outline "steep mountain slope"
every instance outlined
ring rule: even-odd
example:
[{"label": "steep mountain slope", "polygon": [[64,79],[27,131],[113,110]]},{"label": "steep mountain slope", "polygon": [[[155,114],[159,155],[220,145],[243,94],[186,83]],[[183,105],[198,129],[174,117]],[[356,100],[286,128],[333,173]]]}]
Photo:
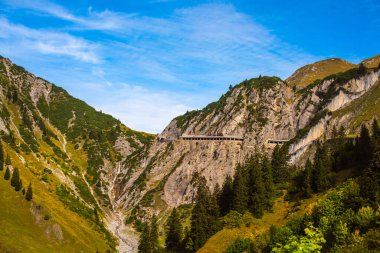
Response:
[{"label": "steep mountain slope", "polygon": [[343,72],[355,67],[355,64],[346,61],[338,58],[333,58],[329,59],[316,62],[315,63],[306,65],[295,71],[295,73],[285,80],[289,85],[299,87],[297,88],[302,88],[312,83],[316,80],[326,78],[326,77],[336,73]]},{"label": "steep mountain slope", "polygon": [[[316,81],[303,89],[295,91],[290,85],[276,77],[260,77],[245,81],[232,88],[217,101],[198,111],[192,111],[174,119],[155,141],[147,154],[147,159],[143,164],[135,164],[133,173],[124,175],[121,182],[118,203],[129,211],[130,223],[137,218],[150,217],[154,212],[162,217],[173,207],[192,202],[195,195],[194,186],[199,175],[204,176],[207,180],[208,186],[213,190],[217,184],[221,185],[227,175],[232,175],[237,164],[255,151],[271,151],[275,145],[271,144],[271,140],[288,140],[290,153],[294,162],[301,161],[303,156],[313,142],[317,139],[330,134],[334,125],[338,128],[342,125],[346,127],[355,119],[353,115],[347,114],[332,118],[336,112],[370,92],[378,85],[380,72],[377,68],[364,70],[354,67],[347,71],[338,73]],[[242,137],[244,141],[208,140],[186,140],[179,138],[181,135],[208,136],[221,135]],[[350,130],[352,134],[357,133],[358,125]]]},{"label": "steep mountain slope", "polygon": [[[8,59],[0,58],[0,76],[1,88],[0,92],[1,108],[0,126],[2,142],[6,155],[10,156],[11,163],[10,168],[19,168],[22,180],[33,184],[35,194],[33,202],[20,205],[20,212],[29,213],[24,209],[30,206],[30,213],[34,210],[34,206],[42,206],[43,210],[51,217],[50,223],[56,225],[64,236],[59,238],[59,243],[78,245],[72,252],[82,252],[86,249],[105,251],[106,248],[114,248],[115,240],[106,227],[107,223],[113,228],[114,219],[119,219],[115,213],[113,199],[115,190],[113,187],[118,171],[122,169],[122,164],[129,155],[143,153],[153,139],[152,135],[134,131],[122,125],[119,121],[108,115],[98,112],[83,102],[70,96],[66,91],[48,82],[29,73],[22,68],[12,63]],[[0,236],[0,245],[9,245],[8,236],[1,231]],[[43,234],[39,233],[41,242],[49,239],[45,231],[45,239]],[[54,251],[61,250],[56,243]],[[3,199],[5,206],[10,199]],[[38,218],[35,226],[39,225]]]}]

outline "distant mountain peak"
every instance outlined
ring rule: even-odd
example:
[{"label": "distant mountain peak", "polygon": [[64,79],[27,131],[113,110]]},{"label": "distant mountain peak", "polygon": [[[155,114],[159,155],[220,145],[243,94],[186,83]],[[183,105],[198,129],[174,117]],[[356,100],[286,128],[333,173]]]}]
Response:
[{"label": "distant mountain peak", "polygon": [[292,86],[296,86],[298,88],[302,88],[312,83],[318,79],[323,79],[328,76],[336,73],[343,72],[355,67],[356,65],[345,60],[338,58],[332,58],[323,60],[310,64],[304,66],[295,71],[288,79],[286,79],[287,83]]}]

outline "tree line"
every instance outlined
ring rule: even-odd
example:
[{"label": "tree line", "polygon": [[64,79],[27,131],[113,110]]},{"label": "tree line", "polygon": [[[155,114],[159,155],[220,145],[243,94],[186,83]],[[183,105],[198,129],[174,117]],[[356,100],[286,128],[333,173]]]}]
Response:
[{"label": "tree line", "polygon": [[347,138],[342,127],[338,132],[334,127],[331,139],[317,143],[316,151],[313,159],[306,162],[304,169],[299,171],[298,174],[294,176],[295,192],[300,193],[302,197],[308,198],[314,193],[319,193],[324,192],[335,185],[336,173],[344,169],[351,169],[355,176],[359,176],[363,182],[362,187],[366,187],[368,192],[368,196],[372,195],[374,203],[378,201],[378,189],[379,182],[375,180],[379,172],[380,162],[380,128],[376,119],[374,119],[371,126],[371,132],[364,123],[361,127],[359,136],[352,138]]}]

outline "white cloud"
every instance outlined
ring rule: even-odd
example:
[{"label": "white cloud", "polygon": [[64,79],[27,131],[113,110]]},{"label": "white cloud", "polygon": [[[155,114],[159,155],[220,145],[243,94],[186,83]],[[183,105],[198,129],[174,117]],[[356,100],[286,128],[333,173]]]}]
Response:
[{"label": "white cloud", "polygon": [[92,102],[97,109],[110,114],[124,122],[131,128],[153,133],[160,133],[167,124],[175,117],[182,114],[191,109],[191,107],[184,104],[186,100],[183,94],[151,90],[138,86],[123,84],[123,88],[116,91],[104,90],[98,92],[102,94],[102,99],[98,99]]},{"label": "white cloud", "polygon": [[97,45],[81,38],[75,37],[66,33],[53,32],[45,30],[32,29],[24,26],[10,23],[6,18],[0,18],[0,29],[1,37],[0,43],[8,45],[11,51],[15,51],[20,50],[24,51],[29,50],[37,50],[38,52],[43,54],[68,56],[81,61],[89,63],[100,63],[100,58],[95,52]]}]

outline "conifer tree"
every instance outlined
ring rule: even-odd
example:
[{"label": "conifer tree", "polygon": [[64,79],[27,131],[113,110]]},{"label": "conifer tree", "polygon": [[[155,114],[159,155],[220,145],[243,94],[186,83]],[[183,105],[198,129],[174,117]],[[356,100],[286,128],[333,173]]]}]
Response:
[{"label": "conifer tree", "polygon": [[218,207],[217,207],[219,211],[220,214],[220,210],[219,201],[221,197],[221,189],[219,184],[217,183],[216,185],[213,193],[212,196],[216,202],[216,203]]},{"label": "conifer tree", "polygon": [[22,189],[23,185],[22,186],[22,181],[20,178],[19,182],[15,187],[15,191],[20,191]]},{"label": "conifer tree", "polygon": [[148,223],[146,223],[145,225],[144,223],[143,229],[140,235],[140,238],[138,248],[138,252],[141,253],[152,253],[150,249],[150,227]]},{"label": "conifer tree", "polygon": [[4,155],[2,142],[0,139],[0,171],[3,171],[4,167]]},{"label": "conifer tree", "polygon": [[376,118],[374,118],[372,125],[372,144],[373,152],[375,152],[380,149],[380,128],[378,124],[378,122]]},{"label": "conifer tree", "polygon": [[249,194],[248,190],[248,183],[246,170],[240,165],[238,165],[237,168],[233,184],[233,196],[232,209],[243,214],[247,209],[249,197],[248,194]]},{"label": "conifer tree", "polygon": [[168,251],[172,251],[177,252],[180,250],[182,239],[182,225],[179,217],[176,208],[174,208],[170,216],[169,216],[167,224],[168,230],[166,238],[166,247]]},{"label": "conifer tree", "polygon": [[313,181],[312,187],[315,192],[322,192],[328,189],[332,186],[331,169],[331,161],[327,145],[323,144],[318,144],[317,150],[314,159],[314,163],[313,178],[312,183]]},{"label": "conifer tree", "polygon": [[290,168],[289,166],[290,156],[288,152],[287,146],[282,146],[276,145],[272,154],[271,167],[272,165],[273,179],[274,183],[282,183],[288,181],[290,176]]},{"label": "conifer tree", "polygon": [[190,236],[192,240],[193,246],[193,250],[195,251],[202,247],[205,242],[214,234],[220,229],[219,218],[219,208],[216,197],[210,194],[210,192],[206,184],[206,179],[202,177],[199,180],[197,189],[197,193],[196,202],[194,207],[192,211]]},{"label": "conifer tree", "polygon": [[232,208],[233,194],[233,182],[231,176],[228,175],[226,178],[222,188],[221,193],[219,200],[219,204],[221,213],[222,215],[226,215]]},{"label": "conifer tree", "polygon": [[371,143],[371,139],[367,127],[363,124],[361,128],[360,136],[357,142],[357,152],[359,164],[361,169],[368,167],[372,158],[372,152],[373,152]]},{"label": "conifer tree", "polygon": [[11,182],[11,186],[15,188],[15,189],[19,187],[20,185],[20,177],[18,168],[14,168],[12,175]]},{"label": "conifer tree", "polygon": [[364,75],[366,72],[366,68],[363,63],[360,63],[359,65],[358,72],[360,75]]},{"label": "conifer tree", "polygon": [[375,153],[371,162],[371,166],[370,167],[374,174],[374,177],[372,179],[373,183],[378,185],[378,186],[380,190],[380,151],[379,151]]},{"label": "conifer tree", "polygon": [[9,180],[11,175],[10,172],[10,170],[8,166],[7,165],[6,170],[4,176],[4,178],[5,180]]},{"label": "conifer tree", "polygon": [[262,168],[259,156],[260,155],[256,154],[252,157],[251,157],[247,163],[249,174],[249,193],[250,197],[249,202],[249,208],[252,213],[256,218],[261,218],[263,214],[265,206],[264,201],[265,203],[265,194],[264,196],[265,189],[263,181]]},{"label": "conifer tree", "polygon": [[304,196],[304,197],[308,198],[311,196],[312,192],[312,178],[313,166],[310,160],[308,159],[305,165],[305,168],[303,172],[302,180],[302,184],[301,189]]},{"label": "conifer tree", "polygon": [[188,240],[186,240],[186,243],[184,247],[185,248],[185,252],[194,252],[194,243],[191,237],[188,237]]},{"label": "conifer tree", "polygon": [[158,227],[156,215],[155,217],[154,215],[151,221],[149,237],[150,245],[150,252],[154,253],[159,251],[159,240]]},{"label": "conifer tree", "polygon": [[363,198],[375,207],[378,204],[380,191],[379,185],[376,181],[377,176],[375,172],[370,168],[366,168],[363,172],[362,176],[360,178],[360,193]]},{"label": "conifer tree", "polygon": [[264,154],[263,158],[262,159],[262,178],[264,185],[264,190],[265,188],[264,194],[264,198],[266,209],[268,209],[272,208],[273,204],[272,200],[274,196],[274,195],[273,174],[271,164],[267,154]]},{"label": "conifer tree", "polygon": [[31,183],[29,183],[25,196],[25,198],[27,201],[31,201],[33,197],[33,192]]}]

